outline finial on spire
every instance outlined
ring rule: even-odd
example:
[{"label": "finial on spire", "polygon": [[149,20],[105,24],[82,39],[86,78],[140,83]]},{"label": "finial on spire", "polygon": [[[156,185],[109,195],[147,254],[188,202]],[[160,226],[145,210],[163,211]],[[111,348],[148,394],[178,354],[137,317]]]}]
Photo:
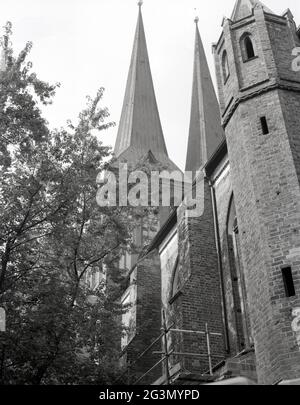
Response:
[{"label": "finial on spire", "polygon": [[198,11],[197,8],[194,8],[195,16],[195,17],[194,21],[197,25],[199,21],[198,13],[196,12]]},{"label": "finial on spire", "polygon": [[139,8],[141,8],[143,4],[143,0],[139,0],[138,4]]}]

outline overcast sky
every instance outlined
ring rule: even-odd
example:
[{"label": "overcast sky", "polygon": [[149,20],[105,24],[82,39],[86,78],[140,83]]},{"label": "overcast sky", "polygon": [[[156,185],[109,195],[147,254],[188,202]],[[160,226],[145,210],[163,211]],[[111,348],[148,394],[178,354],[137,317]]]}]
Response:
[{"label": "overcast sky", "polygon": [[[118,124],[120,117],[138,12],[137,0],[0,0],[0,23],[2,27],[9,19],[13,24],[14,34],[13,39],[16,50],[20,50],[26,41],[33,41],[34,47],[29,58],[40,78],[52,83],[60,82],[62,86],[58,91],[53,104],[45,110],[44,114],[52,127],[59,127],[64,125],[67,119],[75,120],[80,110],[85,106],[85,95],[95,95],[98,88],[102,86],[106,88],[104,104],[109,108],[112,120]],[[193,62],[195,7],[199,18],[199,27],[214,80],[215,75],[211,50],[211,44],[217,41],[221,32],[222,16],[230,16],[236,0],[144,0],[143,14],[151,66],[161,120],[170,157],[184,169],[187,144],[191,98]],[[300,25],[300,0],[266,0],[265,4],[276,13],[281,14],[286,8],[290,8],[296,18],[296,23]],[[114,145],[117,127],[106,132],[102,137],[104,144]]]}]

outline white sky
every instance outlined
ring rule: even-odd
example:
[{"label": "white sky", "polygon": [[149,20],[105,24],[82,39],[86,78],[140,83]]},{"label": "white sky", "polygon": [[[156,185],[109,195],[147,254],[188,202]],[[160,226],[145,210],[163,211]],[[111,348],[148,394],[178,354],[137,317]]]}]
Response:
[{"label": "white sky", "polygon": [[[104,103],[110,110],[112,120],[118,123],[120,117],[138,12],[137,0],[0,0],[0,26],[9,20],[13,23],[14,34],[13,39],[16,50],[20,50],[26,41],[33,41],[34,46],[30,58],[40,78],[51,83],[60,82],[62,86],[58,91],[52,106],[47,107],[44,113],[53,128],[65,125],[67,119],[75,120],[85,105],[85,95],[95,96],[97,88],[102,86],[106,89]],[[215,74],[210,44],[217,41],[221,32],[222,16],[230,16],[236,0],[212,0],[203,2],[199,0],[144,0],[143,15],[153,78],[164,133],[170,157],[183,169],[185,162],[188,134],[191,97],[193,63],[195,7],[199,16],[199,27],[213,78]],[[294,15],[297,24],[300,24],[300,0],[265,0],[265,4],[276,13],[280,14],[289,7]],[[116,127],[104,133],[102,139],[105,144],[114,145],[117,129]]]}]

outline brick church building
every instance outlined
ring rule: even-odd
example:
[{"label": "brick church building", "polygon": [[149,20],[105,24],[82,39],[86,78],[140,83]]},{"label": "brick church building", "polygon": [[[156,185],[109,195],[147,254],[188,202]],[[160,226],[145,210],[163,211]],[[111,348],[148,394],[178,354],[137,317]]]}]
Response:
[{"label": "brick church building", "polygon": [[[160,218],[158,231],[140,255],[126,254],[121,265],[128,269],[128,282],[122,298],[123,305],[132,304],[122,318],[127,331],[122,340],[122,361],[128,365],[128,373],[136,383],[177,384],[202,384],[240,381],[264,384],[286,384],[300,380],[300,73],[292,70],[293,49],[300,47],[300,33],[289,9],[279,16],[257,0],[237,0],[231,17],[223,19],[221,35],[213,47],[217,79],[218,99],[216,95],[196,20],[193,88],[186,170],[195,172],[194,186],[200,190],[201,213],[196,217],[190,217],[184,199],[178,208],[166,211]],[[116,158],[134,165],[147,156],[162,164],[171,172],[178,169],[168,156],[155,97],[147,49],[140,2],[138,20],[124,102],[115,149]],[[143,231],[141,227],[138,240],[142,247]]]}]

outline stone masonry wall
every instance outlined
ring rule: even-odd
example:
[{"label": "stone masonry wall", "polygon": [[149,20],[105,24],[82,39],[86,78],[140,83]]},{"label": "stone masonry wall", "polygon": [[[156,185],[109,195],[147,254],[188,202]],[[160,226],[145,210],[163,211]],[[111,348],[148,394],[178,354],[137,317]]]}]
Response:
[{"label": "stone masonry wall", "polygon": [[[263,383],[273,383],[282,378],[294,378],[300,376],[300,351],[291,328],[293,308],[300,306],[300,257],[292,254],[300,247],[300,195],[299,182],[296,172],[278,91],[274,91],[240,104],[226,129],[233,187],[240,228],[242,257],[245,273],[254,342],[256,351],[259,381]],[[292,266],[296,292],[296,297],[286,298],[282,276],[282,269],[286,266]],[[266,115],[271,132],[267,135],[262,134],[259,119],[260,114]]]},{"label": "stone masonry wall", "polygon": [[[252,17],[233,23],[227,19],[224,24],[222,38],[214,48],[218,85],[220,98],[222,118],[227,140],[232,184],[238,220],[241,256],[245,277],[252,332],[255,346],[256,360],[259,383],[274,384],[280,379],[292,379],[300,376],[300,352],[297,338],[292,329],[293,309],[300,307],[300,211],[299,160],[300,96],[300,75],[292,71],[292,49],[299,45],[291,13],[287,12],[283,17],[264,13],[262,7],[256,6]],[[255,44],[256,58],[245,63],[240,50],[239,37],[246,32],[251,32]],[[282,270],[291,266],[296,295],[287,298],[283,281]],[[227,83],[223,82],[220,56],[225,48],[227,51],[230,69],[230,79]],[[260,118],[265,116],[269,129],[268,134],[263,134]],[[261,73],[266,70],[265,79]]]},{"label": "stone masonry wall", "polygon": [[[161,282],[160,263],[157,250],[154,250],[141,260],[137,265],[136,279],[137,287],[137,295],[136,324],[137,328],[135,336],[126,349],[127,364],[133,363],[161,333]],[[138,361],[130,371],[132,384],[141,376],[145,373],[159,361],[161,357],[157,354],[153,354],[153,351],[161,351],[161,342],[158,342],[149,352]],[[139,384],[151,384],[162,375],[162,367],[159,365],[146,377],[141,380]]]},{"label": "stone masonry wall", "polygon": [[[211,350],[214,365],[218,364],[225,356],[223,326],[220,287],[220,279],[214,232],[213,212],[210,191],[207,181],[205,181],[203,190],[204,210],[201,217],[193,218],[187,218],[185,209],[178,209],[179,267],[181,286],[179,295],[172,305],[177,328],[182,328],[188,330],[205,331],[205,324],[208,324],[210,332],[221,333],[222,337],[211,337]],[[201,354],[201,358],[194,356],[179,356],[178,361],[182,364],[182,369],[194,373],[203,373],[208,371],[207,348],[205,336],[181,333],[177,338],[179,352]]]}]

